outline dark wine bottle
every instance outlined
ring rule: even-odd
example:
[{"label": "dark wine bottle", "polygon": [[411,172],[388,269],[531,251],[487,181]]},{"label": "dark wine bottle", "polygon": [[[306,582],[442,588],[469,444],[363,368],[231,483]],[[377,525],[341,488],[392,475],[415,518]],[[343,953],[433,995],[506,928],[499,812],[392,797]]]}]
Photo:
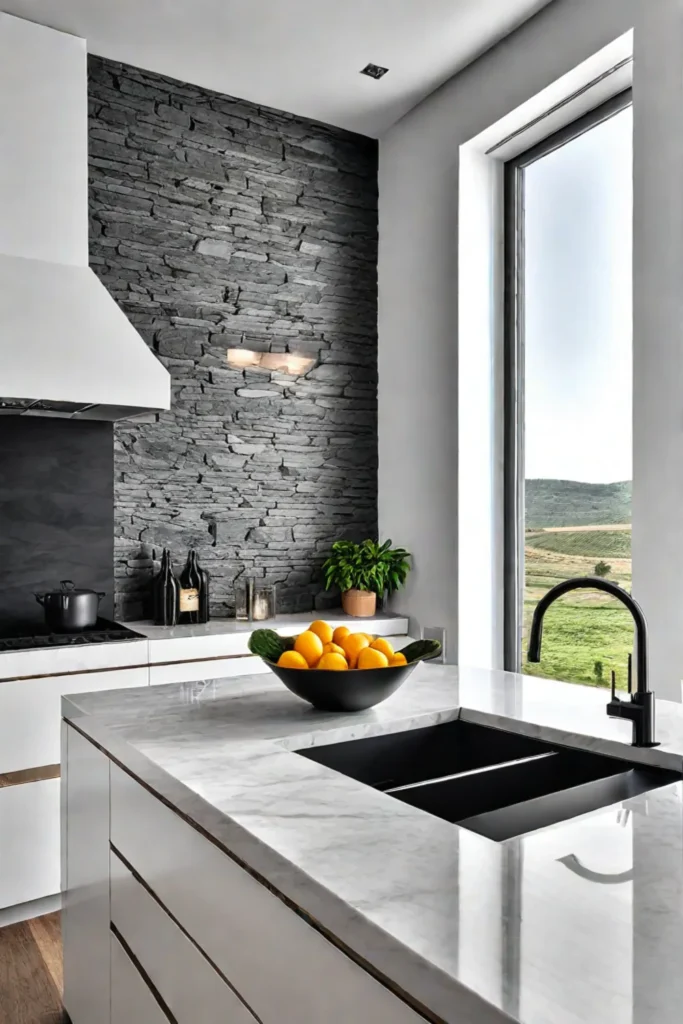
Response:
[{"label": "dark wine bottle", "polygon": [[210,575],[208,571],[202,568],[199,563],[197,554],[195,550],[194,554],[195,562],[195,566],[201,582],[199,596],[199,623],[207,623],[210,619]]},{"label": "dark wine bottle", "polygon": [[174,626],[178,621],[180,587],[173,571],[171,555],[169,549],[163,549],[160,573],[154,578],[152,587],[153,591],[154,620],[157,625]]},{"label": "dark wine bottle", "polygon": [[184,623],[204,623],[209,621],[209,576],[199,565],[196,551],[192,548],[188,553],[186,564],[180,576],[180,611],[179,622]]}]

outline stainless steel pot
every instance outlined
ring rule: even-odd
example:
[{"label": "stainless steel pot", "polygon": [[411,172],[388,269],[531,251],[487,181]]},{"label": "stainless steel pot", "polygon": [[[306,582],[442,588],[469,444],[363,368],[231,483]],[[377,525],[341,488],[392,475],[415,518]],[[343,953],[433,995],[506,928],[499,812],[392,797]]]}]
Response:
[{"label": "stainless steel pot", "polygon": [[43,606],[47,628],[55,632],[78,632],[96,625],[99,603],[106,593],[83,589],[77,589],[71,580],[61,581],[61,590],[35,594],[36,600]]}]

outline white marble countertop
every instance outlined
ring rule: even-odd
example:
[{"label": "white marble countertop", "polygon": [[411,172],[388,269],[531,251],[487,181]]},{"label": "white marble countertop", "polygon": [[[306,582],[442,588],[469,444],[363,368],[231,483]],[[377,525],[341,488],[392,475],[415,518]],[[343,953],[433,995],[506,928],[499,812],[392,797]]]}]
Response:
[{"label": "white marble countertop", "polygon": [[264,879],[447,1024],[514,1020],[535,1024],[679,1024],[683,1002],[683,783],[674,783],[624,804],[591,813],[525,837],[497,843],[431,816],[297,755],[295,750],[336,741],[409,729],[458,718],[633,760],[683,771],[683,706],[657,701],[657,734],[663,745],[650,751],[633,749],[629,723],[606,718],[606,691],[505,673],[423,664],[391,699],[362,715],[338,715],[316,712],[281,688],[275,677],[254,677],[75,696],[64,700],[64,715],[98,743]]},{"label": "white marble countertop", "polygon": [[366,619],[352,618],[337,610],[328,612],[305,612],[279,616],[274,619],[261,622],[238,621],[234,619],[215,619],[206,624],[165,627],[146,621],[125,622],[121,625],[141,635],[138,639],[106,643],[57,646],[41,649],[0,652],[0,682],[138,666],[244,656],[248,655],[248,639],[253,630],[260,627],[272,628],[281,633],[296,633],[317,617],[324,617],[334,626],[349,624],[355,630],[363,629],[363,623],[376,634],[390,636],[407,634],[408,618],[382,612]]},{"label": "white marble countertop", "polygon": [[310,611],[280,615],[273,619],[261,621],[238,620],[234,618],[214,619],[204,624],[181,624],[173,626],[159,626],[147,620],[125,622],[126,626],[152,640],[162,640],[186,638],[200,638],[212,636],[221,636],[250,633],[257,628],[272,628],[278,631],[300,629],[316,619],[323,619],[335,627],[339,625],[353,625],[356,630],[364,623],[369,625],[390,627],[395,626],[403,627],[407,622],[406,617],[390,613],[379,613],[363,619],[349,616],[338,609],[325,612]]},{"label": "white marble countertop", "polygon": [[407,633],[408,621],[406,617],[385,613],[362,619],[350,617],[340,611],[334,610],[325,612],[306,612],[281,615],[273,619],[262,621],[247,621],[232,619],[215,619],[206,624],[188,625],[178,625],[170,627],[158,626],[146,621],[138,621],[126,623],[128,627],[148,638],[150,663],[154,664],[189,659],[238,656],[248,653],[248,637],[255,628],[270,628],[282,633],[296,633],[317,618],[323,618],[335,627],[348,624],[355,630],[361,630],[364,624],[375,633],[389,636]]}]

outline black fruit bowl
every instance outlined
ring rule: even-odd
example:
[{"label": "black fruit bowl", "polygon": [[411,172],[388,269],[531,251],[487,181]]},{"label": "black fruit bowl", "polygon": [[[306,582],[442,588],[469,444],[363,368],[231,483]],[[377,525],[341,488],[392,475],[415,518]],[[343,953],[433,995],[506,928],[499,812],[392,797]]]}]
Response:
[{"label": "black fruit bowl", "polygon": [[416,666],[417,662],[401,666],[371,669],[339,671],[286,668],[262,659],[292,693],[306,701],[319,710],[327,711],[358,712],[373,707],[391,696],[404,682]]}]

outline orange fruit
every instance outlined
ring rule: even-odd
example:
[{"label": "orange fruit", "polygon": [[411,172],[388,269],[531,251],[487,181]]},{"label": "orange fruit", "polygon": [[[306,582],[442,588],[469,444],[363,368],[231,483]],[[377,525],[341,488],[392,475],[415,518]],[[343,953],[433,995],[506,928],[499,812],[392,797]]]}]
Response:
[{"label": "orange fruit", "polygon": [[343,671],[348,670],[348,664],[343,654],[331,653],[327,653],[322,656],[316,667],[318,669],[322,670]]},{"label": "orange fruit", "polygon": [[350,634],[349,628],[345,626],[340,626],[335,628],[333,635],[332,640],[335,644],[340,645],[343,638],[344,638]]},{"label": "orange fruit", "polygon": [[360,651],[369,646],[369,642],[364,634],[356,633],[357,634],[348,633],[350,634],[342,639],[341,644],[348,661],[349,668],[355,669]]},{"label": "orange fruit", "polygon": [[324,645],[333,641],[333,629],[328,623],[323,620],[316,620],[310,625],[309,630],[317,635]]},{"label": "orange fruit", "polygon": [[325,643],[323,647],[323,654],[327,654],[332,653],[342,655],[340,656],[345,657],[345,653],[342,647],[334,643]]},{"label": "orange fruit", "polygon": [[394,650],[390,642],[386,639],[382,637],[379,637],[372,641],[370,645],[372,649],[378,650],[385,654],[388,659],[390,660],[394,654]]},{"label": "orange fruit", "polygon": [[307,630],[298,635],[295,640],[294,647],[295,652],[303,656],[309,667],[313,667],[319,660],[323,653],[323,643],[319,636],[314,632]]},{"label": "orange fruit", "polygon": [[398,651],[389,658],[389,665],[392,667],[405,665],[407,664],[407,660],[404,654]]},{"label": "orange fruit", "polygon": [[380,651],[368,646],[361,650],[358,656],[357,665],[358,669],[371,669],[388,667],[389,661],[386,655]]},{"label": "orange fruit", "polygon": [[303,655],[293,650],[288,650],[283,652],[278,660],[277,665],[280,667],[302,669],[308,669],[309,667],[307,662]]}]

